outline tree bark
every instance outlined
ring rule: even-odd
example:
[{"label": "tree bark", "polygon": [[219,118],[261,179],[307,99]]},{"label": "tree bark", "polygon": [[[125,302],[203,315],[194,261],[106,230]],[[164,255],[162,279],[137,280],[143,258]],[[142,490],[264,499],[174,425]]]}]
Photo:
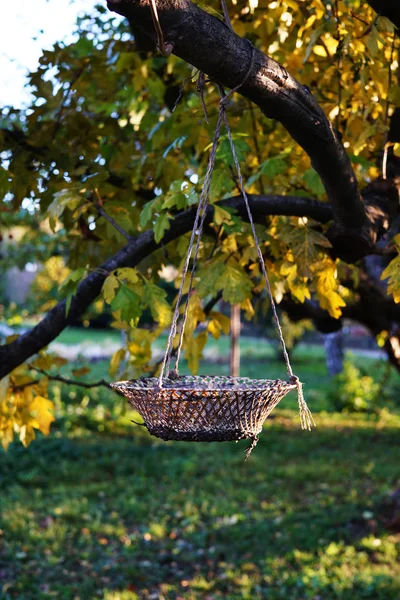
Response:
[{"label": "tree bark", "polygon": [[334,332],[328,333],[324,335],[324,344],[326,355],[326,362],[329,375],[333,376],[342,372],[343,370],[344,353],[343,346],[343,334],[341,329]]}]

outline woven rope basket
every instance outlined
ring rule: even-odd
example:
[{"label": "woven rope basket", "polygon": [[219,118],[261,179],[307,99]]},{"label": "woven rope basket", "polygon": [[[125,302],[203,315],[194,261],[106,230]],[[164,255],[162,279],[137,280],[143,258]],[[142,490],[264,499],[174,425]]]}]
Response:
[{"label": "woven rope basket", "polygon": [[261,431],[264,421],[279,402],[289,391],[296,389],[295,383],[278,380],[255,380],[241,377],[199,376],[180,376],[173,379],[165,378],[161,389],[157,378],[142,378],[137,380],[116,382],[110,385],[128,399],[133,408],[141,415],[149,433],[164,440],[187,441],[235,441],[248,438],[254,440]]}]

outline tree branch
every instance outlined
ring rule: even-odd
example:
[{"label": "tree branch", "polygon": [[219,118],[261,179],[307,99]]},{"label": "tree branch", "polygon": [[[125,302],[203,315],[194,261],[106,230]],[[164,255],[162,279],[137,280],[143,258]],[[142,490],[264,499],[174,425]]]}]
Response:
[{"label": "tree branch", "polygon": [[[27,365],[32,369],[39,373],[48,379],[52,381],[56,381],[64,383],[69,385],[73,385],[87,389],[90,389],[96,387],[105,387],[111,389],[110,383],[103,379],[96,382],[91,383],[78,381],[67,378],[60,376],[50,374],[43,370],[38,368],[31,365]],[[38,382],[30,382],[26,385],[31,385]],[[21,385],[20,388],[13,388],[16,390],[21,388]]]},{"label": "tree branch", "polygon": [[97,203],[93,201],[89,201],[89,203],[94,205],[99,215],[104,217],[123,237],[129,241],[133,238],[121,227],[116,222],[103,208],[103,202],[97,189],[95,189],[95,193],[97,197]]},{"label": "tree branch", "polygon": [[[366,247],[370,247],[373,235],[363,205],[354,172],[339,136],[308,89],[297,81],[279,64],[255,48],[246,40],[239,37],[221,21],[200,9],[189,0],[159,0],[158,12],[165,40],[173,46],[173,53],[207,74],[210,78],[230,88],[238,87],[247,75],[245,83],[240,87],[239,93],[256,103],[266,116],[279,120],[310,157],[313,165],[323,181],[334,214],[337,230],[352,234],[354,244],[359,243],[361,254],[366,252]],[[134,22],[151,38],[156,39],[148,0],[108,0],[108,7]]]},{"label": "tree branch", "polygon": [[[102,286],[107,274],[118,268],[126,266],[133,267],[161,246],[155,243],[153,232],[149,230],[131,239],[126,246],[105,262],[97,269],[89,274],[79,285],[71,303],[70,309],[66,318],[66,300],[61,301],[52,309],[48,313],[36,327],[22,335],[12,343],[0,347],[0,379],[5,376],[51,342],[74,320],[80,317],[87,308],[100,294]],[[329,205],[308,199],[288,196],[248,196],[255,221],[264,224],[266,216],[279,214],[310,217],[322,223],[328,222],[332,217],[332,211]],[[161,244],[165,245],[191,230],[195,216],[195,208],[176,215],[170,229],[166,232]],[[242,217],[246,218],[245,210],[241,196],[223,201],[222,205],[235,208]],[[207,222],[211,221],[213,217],[213,208],[208,206]]]}]

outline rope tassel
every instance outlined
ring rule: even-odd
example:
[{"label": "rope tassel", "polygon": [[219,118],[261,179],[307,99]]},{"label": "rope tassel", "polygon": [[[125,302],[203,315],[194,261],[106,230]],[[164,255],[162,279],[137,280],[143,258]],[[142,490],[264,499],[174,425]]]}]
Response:
[{"label": "rope tassel", "polygon": [[301,426],[302,429],[311,431],[312,427],[316,425],[311,412],[304,398],[303,391],[303,384],[296,375],[291,375],[290,381],[297,386],[298,398],[299,413]]}]

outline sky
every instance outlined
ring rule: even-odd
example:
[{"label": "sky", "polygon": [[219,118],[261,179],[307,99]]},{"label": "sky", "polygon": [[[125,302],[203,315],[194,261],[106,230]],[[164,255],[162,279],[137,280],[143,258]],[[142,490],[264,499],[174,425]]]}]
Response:
[{"label": "sky", "polygon": [[20,107],[29,100],[29,91],[25,88],[27,71],[36,69],[42,49],[48,49],[57,41],[67,38],[72,34],[78,13],[88,11],[94,6],[96,0],[12,0],[3,8],[0,23],[0,106],[10,105]]}]

